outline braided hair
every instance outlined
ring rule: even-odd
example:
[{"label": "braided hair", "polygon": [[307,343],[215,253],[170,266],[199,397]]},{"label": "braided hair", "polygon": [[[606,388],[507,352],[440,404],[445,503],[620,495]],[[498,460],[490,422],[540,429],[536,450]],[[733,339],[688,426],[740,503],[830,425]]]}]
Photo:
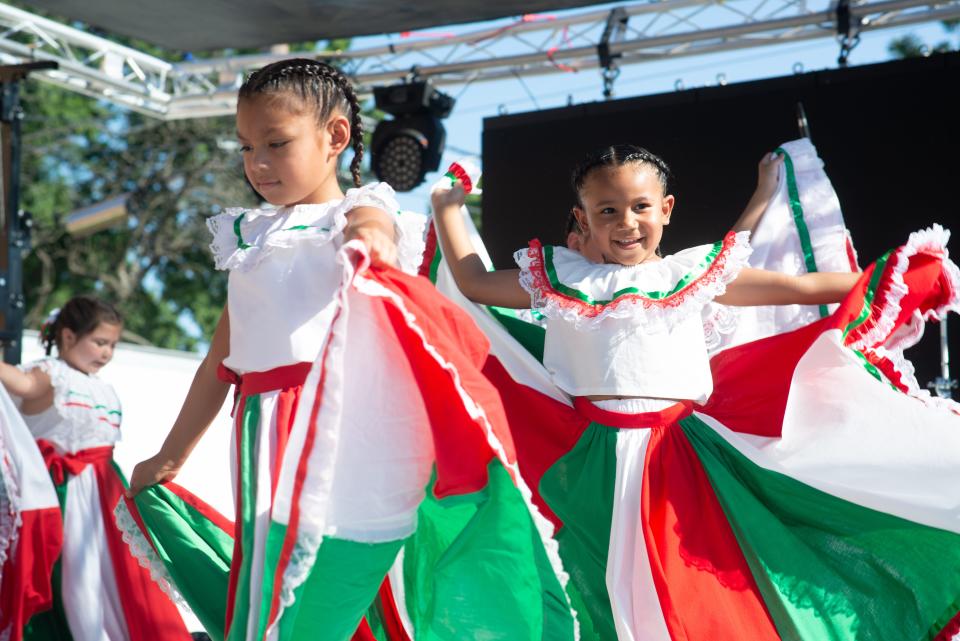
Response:
[{"label": "braided hair", "polygon": [[671,173],[669,167],[660,157],[641,147],[628,144],[617,144],[595,151],[587,156],[573,171],[571,180],[573,189],[576,195],[578,205],[582,206],[580,199],[580,193],[589,175],[594,171],[600,168],[611,167],[618,167],[631,163],[640,163],[649,166],[655,173],[662,187],[664,193],[667,193]]},{"label": "braided hair", "polygon": [[360,167],[364,153],[362,120],[359,100],[348,78],[336,68],[326,63],[306,58],[291,58],[272,63],[250,74],[239,90],[239,99],[250,98],[260,94],[271,95],[292,94],[315,109],[318,123],[324,124],[336,110],[350,117],[351,128],[351,144],[355,154],[350,167],[355,186],[361,186]]},{"label": "braided hair", "polygon": [[123,318],[119,311],[112,305],[98,298],[82,295],[71,298],[62,308],[51,323],[45,325],[41,330],[41,343],[45,350],[46,355],[51,355],[54,345],[60,350],[63,330],[68,329],[72,331],[78,339],[96,330],[102,322],[119,326],[123,324]]}]

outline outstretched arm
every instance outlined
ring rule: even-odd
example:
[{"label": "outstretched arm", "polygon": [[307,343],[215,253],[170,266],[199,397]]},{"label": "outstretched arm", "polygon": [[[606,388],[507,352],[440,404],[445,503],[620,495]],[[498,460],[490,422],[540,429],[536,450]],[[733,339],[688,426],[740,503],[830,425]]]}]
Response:
[{"label": "outstretched arm", "polygon": [[179,414],[159,452],[154,456],[137,464],[131,476],[127,496],[134,496],[147,486],[171,480],[177,475],[188,456],[219,412],[230,386],[217,378],[217,368],[229,352],[229,317],[225,308],[211,340],[210,349],[198,368]]},{"label": "outstretched arm", "polygon": [[771,271],[749,268],[744,268],[735,280],[728,285],[725,293],[714,300],[725,305],[742,306],[804,304],[809,305],[826,304],[839,302],[853,287],[860,278],[860,273],[832,272],[820,272],[795,276]]},{"label": "outstretched arm", "polygon": [[450,188],[435,187],[432,193],[434,220],[443,255],[461,292],[470,300],[480,304],[519,309],[531,307],[530,295],[519,285],[519,269],[488,271],[474,250],[461,216],[460,209],[464,203],[465,195],[462,185],[458,182]]},{"label": "outstretched arm", "polygon": [[758,179],[756,188],[741,215],[732,227],[732,231],[747,231],[754,232],[763,214],[767,208],[777,189],[779,168],[783,161],[783,156],[775,152],[771,152],[763,156],[758,165]]},{"label": "outstretched arm", "polygon": [[38,366],[26,373],[9,364],[0,362],[0,382],[10,394],[20,397],[25,400],[33,400],[41,397],[45,394],[49,394],[52,388],[51,378]]}]

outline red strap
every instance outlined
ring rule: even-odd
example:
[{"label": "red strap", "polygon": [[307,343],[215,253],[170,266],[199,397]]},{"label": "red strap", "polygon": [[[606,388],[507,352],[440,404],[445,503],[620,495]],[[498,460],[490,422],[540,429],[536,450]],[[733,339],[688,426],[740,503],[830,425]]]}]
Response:
[{"label": "red strap", "polygon": [[67,473],[73,476],[77,476],[89,465],[98,465],[106,463],[112,459],[113,447],[107,446],[82,450],[75,453],[60,453],[52,442],[40,438],[37,443],[47,468],[50,472],[54,481],[58,485],[63,483]]},{"label": "red strap", "polygon": [[691,401],[680,401],[657,412],[650,412],[630,414],[605,410],[598,407],[586,397],[574,397],[574,406],[578,413],[593,422],[616,428],[647,428],[670,425],[692,414],[693,406]]}]

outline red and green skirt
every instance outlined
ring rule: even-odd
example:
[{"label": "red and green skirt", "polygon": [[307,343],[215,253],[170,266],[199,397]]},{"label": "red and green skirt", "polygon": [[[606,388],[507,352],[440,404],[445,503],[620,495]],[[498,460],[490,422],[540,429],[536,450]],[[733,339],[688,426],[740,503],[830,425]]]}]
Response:
[{"label": "red and green skirt", "polygon": [[716,389],[705,406],[666,402],[630,409],[642,400],[625,401],[617,412],[582,399],[566,399],[537,376],[533,329],[517,335],[517,323],[499,311],[476,310],[495,344],[485,372],[501,392],[524,477],[539,508],[553,521],[583,639],[634,641],[802,640],[947,640],[960,631],[960,405],[922,395],[887,348],[901,339],[918,318],[937,319],[960,305],[960,273],[946,255],[944,234],[936,229],[919,234],[869,267],[835,313],[809,326],[723,351],[711,360]]},{"label": "red and green skirt", "polygon": [[159,580],[176,587],[215,639],[342,640],[351,638],[555,640],[575,639],[575,621],[563,585],[566,581],[549,521],[540,515],[520,474],[499,394],[481,372],[489,344],[459,308],[442,298],[428,282],[391,270],[371,270],[357,274],[347,267],[337,302],[337,311],[317,362],[240,376],[235,411],[236,524],[232,526],[186,493],[170,487],[156,487],[117,508],[131,517],[130,538],[141,541],[137,554],[157,570]]}]

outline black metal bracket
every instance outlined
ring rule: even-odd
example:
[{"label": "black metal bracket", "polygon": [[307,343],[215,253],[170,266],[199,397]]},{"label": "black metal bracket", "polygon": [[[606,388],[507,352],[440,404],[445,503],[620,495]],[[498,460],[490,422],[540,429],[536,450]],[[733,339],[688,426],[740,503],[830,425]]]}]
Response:
[{"label": "black metal bracket", "polygon": [[802,102],[798,100],[796,112],[798,129],[800,137],[808,139],[812,141],[812,138],[806,113]]},{"label": "black metal bracket", "polygon": [[838,0],[836,8],[837,36],[840,43],[840,53],[838,59],[838,65],[841,67],[847,67],[849,55],[852,51],[860,42],[860,22],[858,19],[855,26],[851,11],[850,0]]},{"label": "black metal bracket", "polygon": [[629,16],[622,6],[611,10],[606,23],[603,33],[597,46],[597,52],[599,64],[602,70],[603,81],[604,85],[603,94],[605,101],[613,98],[613,86],[620,72],[617,60],[622,57],[622,53],[612,53],[610,45],[623,39],[626,32]]}]

